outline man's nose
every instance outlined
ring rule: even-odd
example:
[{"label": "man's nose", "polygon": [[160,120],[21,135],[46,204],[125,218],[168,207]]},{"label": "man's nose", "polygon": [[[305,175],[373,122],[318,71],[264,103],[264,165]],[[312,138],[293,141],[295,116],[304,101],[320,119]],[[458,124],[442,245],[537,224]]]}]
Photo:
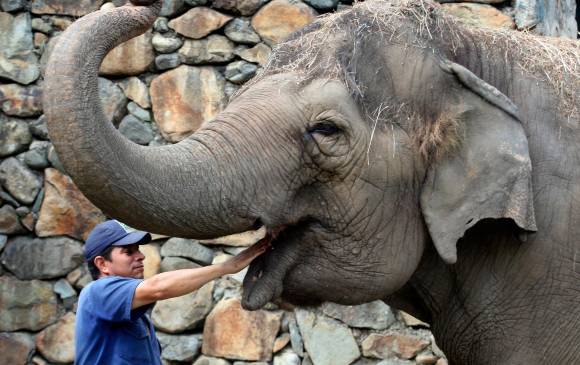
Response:
[{"label": "man's nose", "polygon": [[140,251],[137,251],[136,255],[136,259],[142,261],[145,259],[145,255]]}]

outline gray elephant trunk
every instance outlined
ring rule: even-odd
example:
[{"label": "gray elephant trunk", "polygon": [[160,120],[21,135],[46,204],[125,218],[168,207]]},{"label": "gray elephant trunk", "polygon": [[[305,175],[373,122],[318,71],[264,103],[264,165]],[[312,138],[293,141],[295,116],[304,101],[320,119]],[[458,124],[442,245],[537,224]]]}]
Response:
[{"label": "gray elephant trunk", "polygon": [[[66,170],[81,190],[90,200],[107,214],[139,229],[173,236],[207,238],[244,231],[253,225],[253,218],[220,217],[219,200],[224,177],[215,175],[215,158],[202,137],[187,140],[175,145],[153,148],[142,147],[127,140],[105,119],[98,95],[98,69],[105,55],[118,44],[142,33],[153,23],[161,7],[161,0],[149,7],[127,6],[93,13],[77,21],[61,35],[47,66],[45,79],[44,106],[51,138]],[[227,196],[236,196],[236,192],[228,192]]]}]

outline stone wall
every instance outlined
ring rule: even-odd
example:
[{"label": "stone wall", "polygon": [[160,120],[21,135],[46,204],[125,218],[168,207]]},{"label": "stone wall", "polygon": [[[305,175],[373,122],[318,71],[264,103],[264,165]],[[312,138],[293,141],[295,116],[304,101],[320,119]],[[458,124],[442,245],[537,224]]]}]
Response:
[{"label": "stone wall", "polygon": [[[91,280],[82,259],[82,243],[93,226],[106,218],[78,190],[62,169],[48,136],[42,110],[42,76],[48,55],[60,33],[77,18],[97,9],[121,5],[124,1],[82,0],[0,0],[0,363],[13,365],[34,364],[64,364],[73,362],[73,328],[77,295]],[[138,144],[154,146],[180,141],[225,107],[230,95],[255,74],[266,61],[273,45],[294,30],[310,22],[320,13],[344,9],[350,4],[337,0],[166,0],[162,15],[149,32],[120,46],[108,55],[101,69],[100,92],[105,113],[125,136]],[[239,302],[241,274],[220,279],[192,294],[158,303],[151,314],[159,333],[165,364],[333,364],[445,364],[444,355],[438,350],[426,325],[379,302],[351,307],[328,304],[316,309],[280,307],[274,304],[255,312],[242,312]],[[574,19],[575,5],[573,0],[517,0],[513,1],[489,0],[476,3],[445,3],[444,8],[469,22],[486,26],[523,29],[550,35],[575,37],[577,29]],[[203,242],[161,236],[143,248],[146,255],[146,276],[173,269],[199,266],[221,261],[258,239],[263,231]]]}]

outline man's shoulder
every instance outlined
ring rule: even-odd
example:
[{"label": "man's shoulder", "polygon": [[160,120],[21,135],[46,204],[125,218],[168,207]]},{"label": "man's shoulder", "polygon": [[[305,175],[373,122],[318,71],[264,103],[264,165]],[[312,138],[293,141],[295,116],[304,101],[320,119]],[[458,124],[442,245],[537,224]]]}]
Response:
[{"label": "man's shoulder", "polygon": [[80,293],[85,296],[100,293],[114,287],[135,284],[133,285],[137,285],[143,280],[128,277],[112,276],[103,277],[93,281],[86,286]]}]

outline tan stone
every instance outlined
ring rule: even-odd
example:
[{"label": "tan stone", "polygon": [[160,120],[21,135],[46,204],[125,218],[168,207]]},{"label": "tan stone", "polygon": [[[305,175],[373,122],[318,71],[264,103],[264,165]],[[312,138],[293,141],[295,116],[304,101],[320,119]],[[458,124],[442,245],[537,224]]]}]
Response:
[{"label": "tan stone", "polygon": [[74,361],[74,327],[76,315],[70,311],[62,317],[59,321],[43,330],[36,338],[36,346],[40,353],[49,361],[59,363],[70,363]]},{"label": "tan stone", "polygon": [[52,168],[45,169],[45,195],[40,209],[38,221],[35,228],[36,232],[39,237],[66,235],[84,241],[94,226],[99,223],[105,220],[103,213],[97,208],[79,191],[70,178],[57,170]]},{"label": "tan stone", "polygon": [[107,75],[137,75],[146,71],[154,60],[155,55],[151,41],[152,37],[151,30],[146,33],[121,44],[109,52],[102,63],[100,70],[100,74]]},{"label": "tan stone", "polygon": [[200,240],[199,242],[205,245],[223,245],[240,247],[245,247],[250,246],[258,241],[264,237],[266,233],[266,229],[263,227],[257,230],[248,231],[241,233],[225,236],[219,238],[207,240]]},{"label": "tan stone", "polygon": [[262,66],[266,64],[271,53],[271,48],[266,45],[267,44],[262,43],[258,43],[258,44],[251,48],[241,47],[236,48],[235,53],[237,55],[248,62],[257,63]]},{"label": "tan stone", "polygon": [[78,17],[83,16],[98,9],[105,0],[32,0],[31,9],[32,13],[37,14],[56,14],[76,16]]},{"label": "tan stone", "polygon": [[160,272],[161,260],[160,250],[158,245],[153,243],[148,244],[140,246],[140,251],[145,255],[144,266],[144,278],[146,279]]},{"label": "tan stone", "polygon": [[131,77],[118,84],[128,98],[133,101],[141,107],[146,109],[151,107],[151,103],[150,98],[149,91],[145,83],[136,77]]},{"label": "tan stone", "polygon": [[203,336],[202,354],[211,356],[253,361],[270,361],[275,340],[280,324],[282,313],[271,312],[263,310],[251,311],[243,310],[239,299],[233,298],[220,301],[206,319]]},{"label": "tan stone", "polygon": [[178,142],[194,132],[205,122],[212,119],[223,109],[226,102],[226,98],[224,90],[225,82],[224,78],[213,67],[193,67],[184,65],[160,75],[152,81],[150,90],[154,117],[163,136],[169,141]]},{"label": "tan stone", "polygon": [[272,44],[278,43],[284,39],[291,33],[299,29],[312,22],[317,15],[316,11],[300,1],[290,0],[274,0],[263,7],[253,16],[251,24],[256,31],[267,43]]},{"label": "tan stone", "polygon": [[58,17],[52,17],[52,23],[55,28],[61,31],[63,31],[67,29],[73,22],[74,21],[70,19],[65,17],[60,17],[56,16]]},{"label": "tan stone", "polygon": [[491,5],[484,4],[462,3],[456,3],[452,4],[442,4],[444,10],[457,17],[466,23],[473,26],[493,28],[511,29],[515,29],[515,22],[511,17],[503,13]]},{"label": "tan stone", "polygon": [[427,354],[418,354],[415,359],[416,363],[419,364],[426,364],[424,365],[436,364],[439,359],[438,357],[433,354],[429,353],[425,353]]},{"label": "tan stone", "polygon": [[183,63],[196,65],[200,64],[215,63],[223,63],[232,60],[234,57],[234,43],[226,37],[215,34],[201,40],[186,40],[183,45],[179,50],[179,54],[183,62]]},{"label": "tan stone", "polygon": [[284,333],[275,340],[273,348],[273,353],[275,353],[281,350],[289,343],[290,339],[290,334],[288,333]]},{"label": "tan stone", "polygon": [[190,38],[196,39],[200,39],[206,36],[212,32],[219,29],[233,18],[206,7],[197,7],[190,10],[181,16],[170,21],[168,25],[178,33]]},{"label": "tan stone", "polygon": [[34,45],[36,48],[40,48],[45,46],[45,45],[48,41],[48,36],[44,34],[39,32],[35,32],[34,35]]},{"label": "tan stone", "polygon": [[34,349],[34,341],[31,335],[23,333],[0,333],[0,352],[3,364],[10,365],[26,365],[29,356]]},{"label": "tan stone", "polygon": [[442,358],[440,358],[436,363],[436,365],[448,365],[448,361],[446,359]]},{"label": "tan stone", "polygon": [[421,327],[430,328],[429,324],[426,323],[403,311],[399,311],[400,316],[405,325],[411,327]]},{"label": "tan stone", "polygon": [[363,356],[368,356],[385,359],[395,356],[405,359],[410,359],[414,357],[428,346],[430,342],[418,337],[399,333],[383,334],[379,334],[373,333],[366,338],[362,343]]},{"label": "tan stone", "polygon": [[152,318],[153,322],[157,328],[165,332],[172,333],[176,333],[195,328],[201,324],[211,309],[213,300],[212,294],[213,292],[214,282],[211,282],[194,292],[186,295],[157,302],[152,312]]}]

